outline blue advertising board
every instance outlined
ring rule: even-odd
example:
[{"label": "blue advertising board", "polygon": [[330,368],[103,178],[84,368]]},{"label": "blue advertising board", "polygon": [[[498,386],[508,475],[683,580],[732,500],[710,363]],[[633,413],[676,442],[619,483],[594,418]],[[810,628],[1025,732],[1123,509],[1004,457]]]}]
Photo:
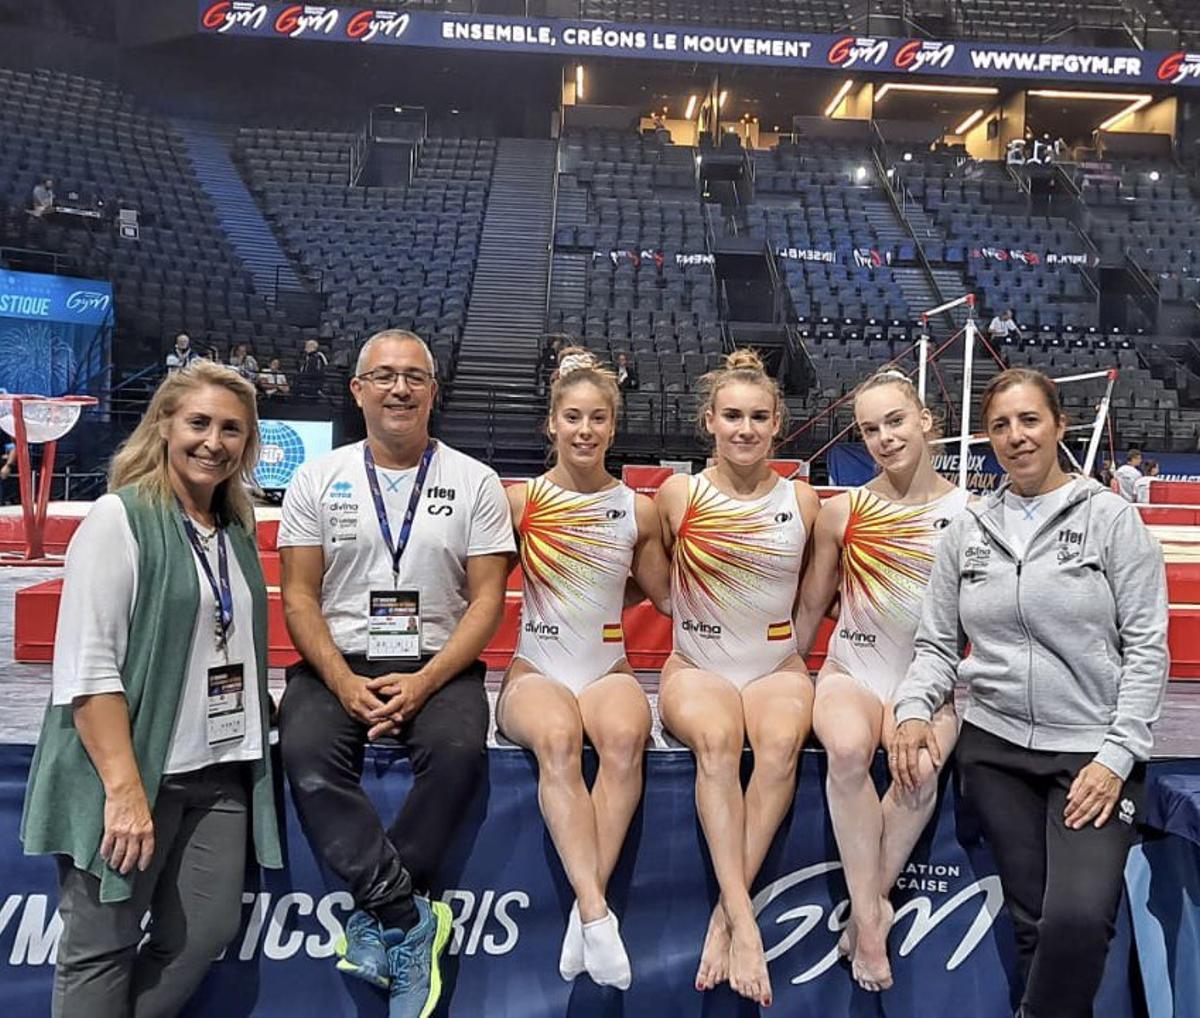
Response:
[{"label": "blue advertising board", "polygon": [[[599,989],[584,976],[569,985],[557,975],[558,954],[572,896],[538,810],[534,762],[524,751],[489,749],[488,775],[438,875],[437,892],[453,909],[454,932],[447,959],[448,995],[436,1014],[453,1018],[594,1018],[654,1015],[673,1018],[737,1018],[753,1012],[726,987],[701,995],[692,984],[716,887],[693,806],[694,763],[688,751],[658,751],[648,754],[646,790],[608,893],[634,964],[634,984],[625,994]],[[897,910],[891,941],[895,986],[880,996],[857,989],[835,948],[849,905],[825,801],[825,757],[813,749],[802,754],[797,794],[752,891],[775,995],[771,1014],[907,1018],[954,1013],[979,1018],[1011,1018],[1014,987],[1012,938],[992,860],[970,810],[957,800],[948,774],[939,810],[892,894]],[[384,995],[334,970],[334,944],[351,906],[350,896],[317,867],[289,800],[285,820],[286,870],[248,877],[240,929],[223,958],[215,964],[187,1012],[188,1016],[384,1015]],[[53,961],[61,925],[57,917],[54,866],[48,859],[21,857],[16,837],[30,748],[4,745],[0,750],[0,971],[7,1006],[20,1015],[47,1014]],[[412,781],[406,757],[376,748],[368,749],[364,788],[386,818],[394,816]],[[1128,922],[1123,920],[1101,996],[1105,1018],[1131,1017]]]},{"label": "blue advertising board", "polygon": [[108,364],[109,327],[115,319],[112,286],[104,281],[63,276],[0,270],[0,389],[13,393],[55,396],[83,392],[95,386]]},{"label": "blue advertising board", "polygon": [[733,28],[456,14],[339,4],[322,5],[234,0],[200,0],[198,15],[201,34],[335,42],[365,45],[418,47],[551,55],[571,58],[612,57],[769,66],[832,71],[904,75],[915,74],[987,79],[1023,79],[1082,84],[1200,87],[1200,52],[1049,46],[950,40],[912,39],[836,34],[789,33]]}]

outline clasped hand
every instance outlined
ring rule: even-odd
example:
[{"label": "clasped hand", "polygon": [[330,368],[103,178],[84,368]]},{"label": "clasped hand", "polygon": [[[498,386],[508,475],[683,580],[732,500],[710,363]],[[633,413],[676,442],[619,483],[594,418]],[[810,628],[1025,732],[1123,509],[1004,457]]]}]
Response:
[{"label": "clasped hand", "polygon": [[373,678],[355,675],[342,684],[337,694],[346,712],[368,727],[368,741],[374,741],[383,736],[395,732],[418,712],[433,691],[431,683],[423,671],[408,673],[389,673]]}]

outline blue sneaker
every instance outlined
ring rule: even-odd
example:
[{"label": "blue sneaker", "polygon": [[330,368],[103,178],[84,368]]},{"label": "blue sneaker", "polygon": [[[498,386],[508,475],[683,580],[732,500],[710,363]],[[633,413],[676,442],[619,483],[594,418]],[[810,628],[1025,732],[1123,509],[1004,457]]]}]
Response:
[{"label": "blue sneaker", "polygon": [[378,920],[369,913],[356,909],[345,924],[343,936],[335,943],[335,951],[339,959],[336,964],[338,970],[354,976],[380,988],[387,989],[391,981],[388,964],[388,954],[383,937],[383,930]]},{"label": "blue sneaker", "polygon": [[427,1018],[434,1010],[443,991],[439,960],[451,936],[452,914],[448,905],[421,897],[413,898],[419,917],[419,923],[406,933],[399,930],[384,930],[383,941],[386,946],[391,980],[390,987],[389,1018]]}]

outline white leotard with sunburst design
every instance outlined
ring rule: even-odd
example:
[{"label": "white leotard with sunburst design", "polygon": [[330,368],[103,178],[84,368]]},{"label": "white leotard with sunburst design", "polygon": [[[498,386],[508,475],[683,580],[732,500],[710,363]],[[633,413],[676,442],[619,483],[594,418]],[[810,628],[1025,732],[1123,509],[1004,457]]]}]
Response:
[{"label": "white leotard with sunburst design", "polygon": [[625,587],[638,537],[634,492],[622,483],[598,493],[586,494],[563,489],[543,476],[527,482],[525,508],[518,527],[524,590],[520,632],[516,655],[544,675],[565,684],[577,694],[589,684],[607,674],[625,657],[622,622]]},{"label": "white leotard with sunburst design", "polygon": [[885,703],[890,702],[910,663],[917,626],[938,540],[945,527],[966,508],[971,493],[957,488],[926,504],[910,505],[893,502],[864,486],[849,491],[850,506],[843,538],[841,561],[840,611],[828,649],[828,662],[850,675]]},{"label": "white leotard with sunburst design", "polygon": [[774,671],[797,651],[792,619],[807,535],[792,482],[780,478],[770,493],[748,502],[731,498],[700,474],[689,479],[688,502],[675,539],[672,559],[671,586],[675,651],[695,667],[721,675],[739,688]]}]

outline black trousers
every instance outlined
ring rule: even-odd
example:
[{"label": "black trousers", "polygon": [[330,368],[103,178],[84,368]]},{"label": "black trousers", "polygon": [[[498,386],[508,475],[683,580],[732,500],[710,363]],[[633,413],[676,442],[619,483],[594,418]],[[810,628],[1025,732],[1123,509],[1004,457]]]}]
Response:
[{"label": "black trousers", "polygon": [[[317,856],[348,885],[358,907],[372,911],[410,897],[415,887],[425,891],[485,771],[488,713],[483,662],[477,662],[434,693],[417,714],[401,728],[397,739],[408,747],[415,782],[393,824],[387,829],[361,786],[367,728],[345,712],[339,700],[304,662],[289,669],[279,720],[282,759],[303,828]],[[416,670],[421,662],[373,661],[351,656],[346,661],[356,674],[374,677],[391,672]]]},{"label": "black trousers", "polygon": [[1092,1018],[1094,998],[1101,982],[1121,896],[1126,858],[1134,837],[1134,821],[1141,812],[1145,777],[1144,765],[1136,765],[1108,822],[1098,830],[1091,823],[1078,831],[1067,828],[1063,819],[1067,794],[1078,771],[1094,757],[1088,753],[1056,753],[1025,749],[964,722],[955,753],[963,796],[973,804],[995,856],[1006,900],[1015,929],[1019,962],[1025,983],[1021,1014],[1027,1018]]}]

